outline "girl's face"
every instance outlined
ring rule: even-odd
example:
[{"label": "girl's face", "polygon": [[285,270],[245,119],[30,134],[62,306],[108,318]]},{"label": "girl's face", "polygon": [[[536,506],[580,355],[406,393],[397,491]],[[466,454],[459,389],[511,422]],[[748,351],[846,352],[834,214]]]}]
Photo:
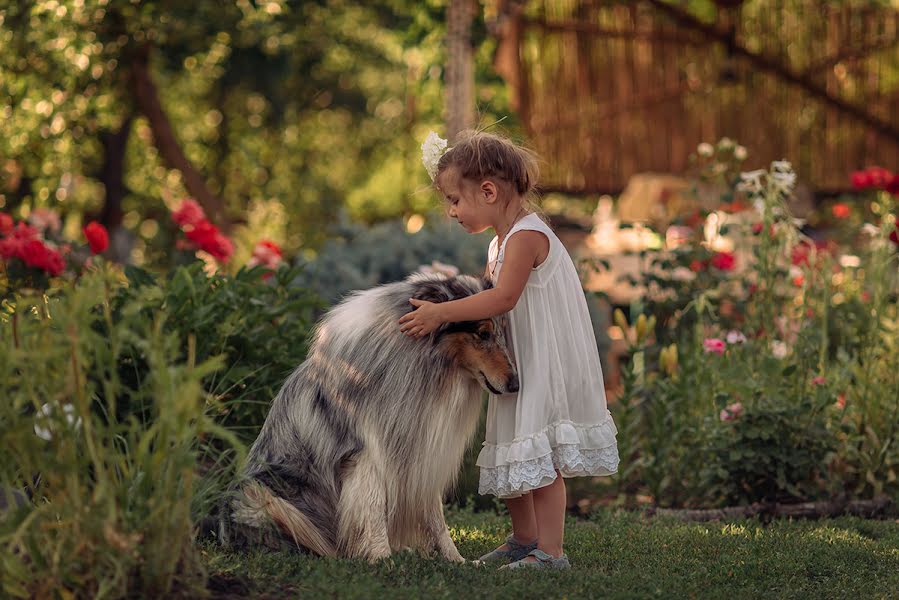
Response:
[{"label": "girl's face", "polygon": [[463,178],[456,167],[450,167],[438,175],[437,183],[446,200],[449,215],[458,221],[461,226],[469,233],[480,233],[492,226],[491,219],[495,205],[495,186],[491,181],[486,181],[481,184]]}]

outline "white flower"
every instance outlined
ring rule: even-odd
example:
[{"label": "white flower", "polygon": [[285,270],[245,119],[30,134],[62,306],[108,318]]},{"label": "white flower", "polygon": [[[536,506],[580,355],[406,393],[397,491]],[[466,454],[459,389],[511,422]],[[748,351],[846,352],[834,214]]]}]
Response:
[{"label": "white flower", "polygon": [[753,206],[758,214],[763,216],[765,209],[765,204],[764,199],[760,197],[756,197],[753,202]]},{"label": "white flower", "polygon": [[769,180],[773,188],[780,193],[786,196],[790,195],[795,186],[796,176],[792,171],[773,171]]},{"label": "white flower", "polygon": [[846,268],[853,268],[861,266],[861,260],[859,256],[853,255],[845,254],[839,257],[839,261],[840,265]]},{"label": "white flower", "polygon": [[862,232],[872,237],[878,237],[881,232],[880,228],[870,223],[865,223],[861,228]]},{"label": "white flower", "polygon": [[422,161],[432,181],[434,181],[437,175],[437,168],[439,159],[447,151],[447,140],[440,138],[436,133],[431,131],[422,145]]},{"label": "white flower", "polygon": [[[54,409],[53,404],[45,403],[38,412],[35,419],[34,431],[37,436],[47,441],[52,440],[52,434],[50,430],[50,419]],[[71,427],[78,428],[81,426],[82,420],[80,416],[76,418],[74,405],[70,404],[64,404],[62,408],[67,424]]]},{"label": "white flower", "polygon": [[785,358],[789,351],[787,346],[785,342],[777,340],[773,340],[771,343],[771,347],[772,355],[776,358],[780,359]]},{"label": "white flower", "polygon": [[772,171],[776,172],[787,173],[793,173],[793,169],[791,163],[785,160],[778,161],[772,161],[771,166]]},{"label": "white flower", "polygon": [[741,181],[738,185],[739,189],[752,193],[761,193],[764,188],[761,178],[768,173],[762,169],[741,173]]},{"label": "white flower", "polygon": [[748,153],[745,147],[738,145],[734,150],[734,158],[740,161],[746,160]]},{"label": "white flower", "polygon": [[732,345],[739,343],[744,343],[748,340],[743,333],[739,331],[735,330],[730,330],[726,335],[726,339],[727,343]]},{"label": "white flower", "polygon": [[707,157],[711,157],[714,153],[714,149],[712,145],[708,143],[704,142],[697,145],[697,152],[700,156]]},{"label": "white flower", "polygon": [[722,137],[718,143],[718,147],[723,150],[729,149],[736,145],[734,141],[727,137]]}]

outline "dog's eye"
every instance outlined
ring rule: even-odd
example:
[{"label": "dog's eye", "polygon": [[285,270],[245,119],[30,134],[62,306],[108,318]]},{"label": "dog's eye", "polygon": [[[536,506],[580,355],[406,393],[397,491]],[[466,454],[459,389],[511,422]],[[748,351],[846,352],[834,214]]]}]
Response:
[{"label": "dog's eye", "polygon": [[491,335],[489,331],[487,330],[480,330],[477,335],[480,339],[485,341],[490,339]]}]

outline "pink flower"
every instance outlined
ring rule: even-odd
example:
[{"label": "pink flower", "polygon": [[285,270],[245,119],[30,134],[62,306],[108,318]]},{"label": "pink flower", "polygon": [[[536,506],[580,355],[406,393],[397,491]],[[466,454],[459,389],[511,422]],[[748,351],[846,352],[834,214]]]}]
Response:
[{"label": "pink flower", "polygon": [[52,209],[42,208],[36,208],[29,215],[28,220],[34,227],[41,231],[45,231],[49,230],[53,232],[58,232],[61,228],[61,221],[58,213]]},{"label": "pink flower", "polygon": [[84,227],[83,231],[87,239],[92,253],[95,254],[100,254],[108,248],[109,244],[109,240],[108,233],[105,227],[96,221],[92,221],[88,225]]},{"label": "pink flower", "polygon": [[745,343],[747,339],[743,333],[739,331],[735,330],[730,330],[726,336],[726,340],[728,344],[732,344]]},{"label": "pink flower", "polygon": [[205,213],[200,205],[194,199],[184,199],[179,208],[172,213],[172,218],[175,223],[182,227],[186,225],[196,226],[206,219]]},{"label": "pink flower", "polygon": [[716,338],[706,338],[703,343],[704,351],[707,353],[715,353],[721,355],[725,352],[726,346],[725,342],[723,340]]},{"label": "pink flower", "polygon": [[824,384],[826,380],[824,376],[819,375],[812,379],[811,383],[813,384],[811,385],[822,385]]},{"label": "pink flower", "polygon": [[729,405],[725,408],[720,411],[719,417],[722,422],[730,421],[735,419],[741,415],[743,411],[742,402],[736,402]]},{"label": "pink flower", "polygon": [[250,268],[258,265],[262,265],[270,269],[277,269],[283,262],[281,249],[275,243],[268,240],[263,240],[258,242],[253,251],[250,259],[247,264]]},{"label": "pink flower", "polygon": [[840,393],[837,398],[836,402],[835,403],[836,407],[840,408],[841,409],[845,409],[846,405],[846,398],[845,393]]}]

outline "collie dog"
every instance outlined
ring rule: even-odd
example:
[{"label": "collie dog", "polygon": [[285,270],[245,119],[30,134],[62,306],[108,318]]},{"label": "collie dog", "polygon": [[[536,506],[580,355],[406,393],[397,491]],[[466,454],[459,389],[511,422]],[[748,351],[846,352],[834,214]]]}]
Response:
[{"label": "collie dog", "polygon": [[464,453],[477,426],[482,404],[482,389],[498,394],[518,391],[518,376],[510,359],[499,318],[448,324],[425,338],[409,338],[399,331],[398,318],[412,309],[409,298],[440,302],[466,297],[488,288],[489,281],[472,277],[414,274],[405,280],[354,293],[330,310],[316,327],[308,357],[285,381],[251,450],[243,473],[219,533],[229,542],[303,548],[322,556],[361,557],[374,561],[406,547],[454,561],[463,560],[450,537],[443,515],[443,497],[459,472]]}]

